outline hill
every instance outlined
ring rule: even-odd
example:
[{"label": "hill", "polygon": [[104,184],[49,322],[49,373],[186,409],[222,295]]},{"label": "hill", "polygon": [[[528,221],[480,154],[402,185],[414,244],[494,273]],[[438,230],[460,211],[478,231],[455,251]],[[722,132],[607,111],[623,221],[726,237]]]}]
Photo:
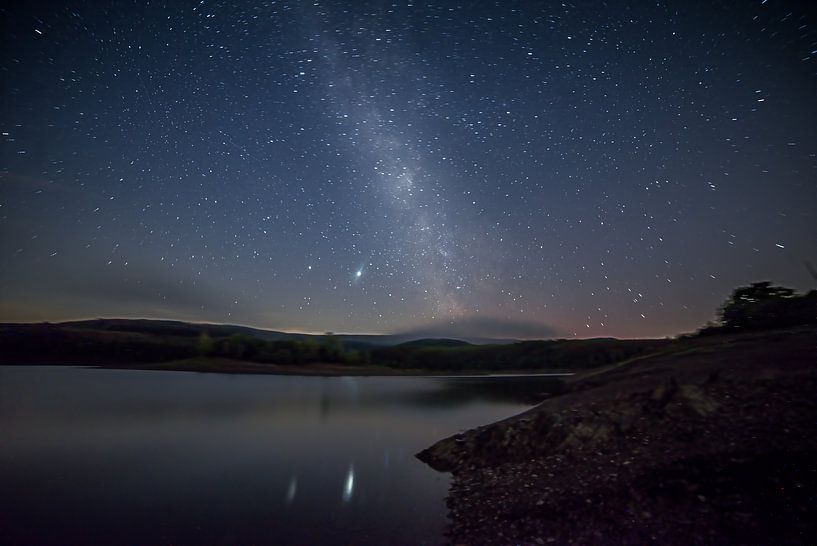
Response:
[{"label": "hill", "polygon": [[420,339],[412,341],[409,341],[398,344],[399,347],[407,348],[414,347],[459,347],[470,346],[473,344],[457,339],[444,339]]},{"label": "hill", "polygon": [[[502,344],[474,345],[461,340],[445,339],[402,340],[400,336],[358,336],[293,334],[231,325],[199,324],[161,320],[98,319],[52,324],[0,324],[0,364],[69,364],[233,372],[272,373],[314,373],[320,364],[342,365],[364,367],[356,372],[389,373],[429,373],[561,370],[578,370],[608,364],[661,349],[672,342],[668,340],[620,340],[607,338],[586,340],[530,341]],[[343,373],[343,369],[333,369],[331,373]]]},{"label": "hill", "polygon": [[411,343],[374,349],[372,353],[373,360],[384,365],[400,369],[430,369],[442,371],[495,371],[500,370],[529,371],[545,369],[552,370],[576,370],[590,368],[624,360],[640,354],[658,351],[672,344],[673,340],[622,340],[610,338],[597,338],[584,340],[554,340],[524,341],[503,345],[490,345]]},{"label": "hill", "polygon": [[451,521],[449,536],[453,543],[580,544],[808,543],[817,531],[817,509],[812,496],[817,487],[817,439],[813,434],[817,413],[817,327],[805,327],[683,339],[658,352],[581,373],[570,380],[564,389],[523,414],[444,439],[417,456],[435,468],[454,473],[448,501]]}]

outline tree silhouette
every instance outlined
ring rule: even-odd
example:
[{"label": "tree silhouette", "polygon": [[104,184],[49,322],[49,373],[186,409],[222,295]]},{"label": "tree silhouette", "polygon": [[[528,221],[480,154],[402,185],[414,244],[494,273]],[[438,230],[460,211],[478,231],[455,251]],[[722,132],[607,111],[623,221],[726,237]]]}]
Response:
[{"label": "tree silhouette", "polygon": [[197,341],[196,349],[198,353],[203,356],[208,356],[212,355],[215,351],[215,343],[212,339],[207,332],[202,332],[199,337]]},{"label": "tree silhouette", "polygon": [[800,296],[792,289],[773,285],[768,280],[735,289],[730,297],[719,310],[719,318],[723,328],[733,330],[741,330],[764,329],[814,323],[817,319],[814,306],[816,292]]}]

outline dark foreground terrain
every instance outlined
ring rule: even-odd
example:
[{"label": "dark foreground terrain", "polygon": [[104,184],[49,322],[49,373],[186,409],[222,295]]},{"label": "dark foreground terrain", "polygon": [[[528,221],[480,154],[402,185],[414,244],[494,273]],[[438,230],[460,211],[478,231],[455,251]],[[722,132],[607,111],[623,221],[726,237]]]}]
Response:
[{"label": "dark foreground terrain", "polygon": [[782,331],[716,336],[686,346],[675,344],[662,354],[649,355],[584,373],[570,381],[565,390],[523,414],[440,441],[417,456],[433,467],[454,474],[448,500],[451,521],[448,537],[453,544],[812,544],[817,533],[817,328],[807,327]]}]

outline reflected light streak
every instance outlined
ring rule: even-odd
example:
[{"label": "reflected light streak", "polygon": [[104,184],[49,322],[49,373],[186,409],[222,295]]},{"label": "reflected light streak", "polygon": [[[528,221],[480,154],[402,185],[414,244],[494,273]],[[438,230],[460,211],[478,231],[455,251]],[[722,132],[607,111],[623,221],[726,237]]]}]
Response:
[{"label": "reflected light streak", "polygon": [[343,494],[342,498],[344,503],[346,503],[350,501],[353,495],[354,489],[354,470],[353,465],[350,465],[346,478],[343,490]]},{"label": "reflected light streak", "polygon": [[286,500],[287,504],[292,504],[296,495],[297,491],[297,476],[292,476],[289,483],[286,495]]}]

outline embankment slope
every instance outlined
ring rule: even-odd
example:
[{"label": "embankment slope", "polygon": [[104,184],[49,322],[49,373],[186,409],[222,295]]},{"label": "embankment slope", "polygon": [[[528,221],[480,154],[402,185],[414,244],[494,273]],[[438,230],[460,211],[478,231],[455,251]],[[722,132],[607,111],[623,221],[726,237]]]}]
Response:
[{"label": "embankment slope", "polygon": [[447,438],[417,455],[436,469],[454,473],[448,501],[451,519],[449,538],[456,544],[575,544],[806,543],[817,534],[817,342],[817,328],[798,329],[693,340],[675,345],[672,350],[586,373],[570,382],[566,391],[515,417]]}]

